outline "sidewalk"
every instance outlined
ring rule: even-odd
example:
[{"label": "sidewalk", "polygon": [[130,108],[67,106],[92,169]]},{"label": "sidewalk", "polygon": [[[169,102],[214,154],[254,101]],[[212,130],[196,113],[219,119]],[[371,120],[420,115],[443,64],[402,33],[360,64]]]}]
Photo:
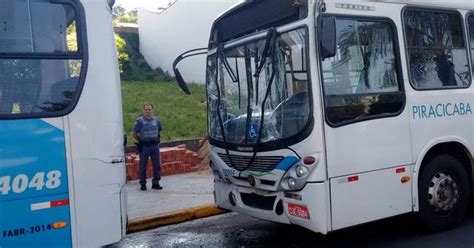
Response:
[{"label": "sidewalk", "polygon": [[224,212],[211,205],[214,203],[213,190],[213,176],[207,171],[189,173],[166,176],[162,177],[160,183],[163,187],[163,190],[159,190],[151,189],[151,179],[148,179],[146,191],[141,191],[139,185],[138,180],[127,182],[127,188],[128,202],[127,206],[128,210],[129,228],[130,232],[138,231],[163,225],[176,223],[202,217],[218,214]]}]

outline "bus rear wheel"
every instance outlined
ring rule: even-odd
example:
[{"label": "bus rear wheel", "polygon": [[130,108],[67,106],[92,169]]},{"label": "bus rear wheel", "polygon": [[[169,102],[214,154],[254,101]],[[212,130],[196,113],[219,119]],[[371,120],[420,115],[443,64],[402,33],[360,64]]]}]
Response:
[{"label": "bus rear wheel", "polygon": [[422,170],[418,186],[419,198],[419,216],[425,226],[431,231],[439,231],[451,228],[461,223],[466,215],[469,199],[469,180],[466,171],[460,162],[454,157],[447,155],[439,155],[430,160]]}]

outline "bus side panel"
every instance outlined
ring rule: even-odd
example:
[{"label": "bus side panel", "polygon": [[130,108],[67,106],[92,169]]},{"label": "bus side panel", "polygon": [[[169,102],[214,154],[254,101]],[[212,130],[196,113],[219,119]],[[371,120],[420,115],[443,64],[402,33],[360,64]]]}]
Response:
[{"label": "bus side panel", "polygon": [[33,119],[31,120],[16,120],[0,122],[0,135],[2,139],[0,146],[0,247],[23,246],[33,245],[38,246],[57,246],[66,247],[71,246],[70,209],[69,204],[67,166],[65,148],[65,139],[64,132],[60,129],[63,124],[54,126],[42,120]]},{"label": "bus side panel", "polygon": [[88,69],[82,92],[76,108],[64,119],[68,126],[66,130],[71,141],[70,148],[70,157],[72,165],[73,184],[71,188],[74,192],[74,213],[76,224],[74,231],[77,247],[97,247],[117,242],[125,235],[126,213],[125,187],[126,181],[124,154],[123,120],[119,73],[115,47],[113,30],[111,26],[112,16],[106,1],[83,1],[86,17],[88,37]]},{"label": "bus side panel", "polygon": [[[69,213],[70,209],[68,205],[51,207],[51,202],[63,202],[68,198],[68,194],[60,194],[58,195],[35,198],[29,198],[18,200],[3,202],[0,205],[1,220],[0,229],[0,247],[71,247],[71,234]],[[58,228],[63,222],[67,223],[64,227]]]},{"label": "bus side panel", "polygon": [[419,155],[426,146],[440,143],[453,141],[461,143],[470,151],[472,150],[473,136],[473,104],[472,99],[474,88],[466,89],[435,91],[414,91],[409,93],[410,101],[410,115],[412,134],[413,151],[414,159],[422,159]]},{"label": "bus side panel", "polygon": [[340,177],[331,179],[331,193],[333,230],[335,230],[404,213],[412,211],[412,180],[402,181],[402,178],[412,175],[412,166],[406,166],[387,169],[366,173]]}]

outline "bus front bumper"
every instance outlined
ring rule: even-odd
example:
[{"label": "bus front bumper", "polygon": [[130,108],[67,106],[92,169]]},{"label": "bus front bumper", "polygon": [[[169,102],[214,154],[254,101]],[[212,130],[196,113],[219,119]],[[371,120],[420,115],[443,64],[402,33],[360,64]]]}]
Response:
[{"label": "bus front bumper", "polygon": [[238,186],[224,182],[216,179],[214,183],[215,195],[215,204],[219,207],[253,217],[270,221],[301,226],[315,232],[325,234],[330,231],[329,200],[328,193],[329,187],[327,183],[307,183],[305,187],[300,191],[294,192],[276,192],[262,191],[257,189]]}]

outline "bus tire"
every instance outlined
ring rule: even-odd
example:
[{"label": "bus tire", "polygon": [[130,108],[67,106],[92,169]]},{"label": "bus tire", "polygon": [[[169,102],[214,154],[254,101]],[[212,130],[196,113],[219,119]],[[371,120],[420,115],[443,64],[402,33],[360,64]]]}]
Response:
[{"label": "bus tire", "polygon": [[439,231],[451,228],[461,223],[465,217],[468,207],[470,191],[469,184],[469,180],[466,171],[460,162],[455,158],[449,155],[438,155],[430,160],[426,165],[421,172],[418,188],[419,202],[419,216],[424,225],[431,231]]}]

